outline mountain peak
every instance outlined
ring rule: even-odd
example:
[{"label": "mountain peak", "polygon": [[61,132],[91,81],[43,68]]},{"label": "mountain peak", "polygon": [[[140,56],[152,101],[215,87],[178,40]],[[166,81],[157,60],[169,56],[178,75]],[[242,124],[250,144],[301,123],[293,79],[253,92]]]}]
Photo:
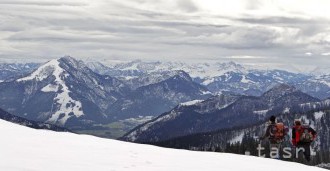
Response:
[{"label": "mountain peak", "polygon": [[245,67],[232,61],[229,62],[219,63],[216,64],[218,68],[218,71],[222,73],[231,72],[231,71],[236,72],[244,73],[248,70]]},{"label": "mountain peak", "polygon": [[57,60],[70,61],[78,61],[76,59],[70,56],[64,56],[60,58]]},{"label": "mountain peak", "polygon": [[42,65],[29,75],[25,77],[21,78],[17,80],[18,82],[25,81],[34,80],[41,81],[45,79],[49,76],[53,74],[61,74],[65,69],[63,68],[67,68],[65,66],[69,65],[70,67],[79,68],[83,68],[87,66],[81,61],[79,61],[72,57],[68,56],[65,56],[59,59],[54,59],[49,61]]},{"label": "mountain peak", "polygon": [[[80,63],[73,58],[69,57],[65,57],[57,60],[55,59],[48,62],[41,66],[31,74],[25,77],[18,79],[17,82],[22,82],[31,81],[42,82],[47,86],[41,87],[40,91],[46,93],[52,92],[56,92],[56,95],[53,100],[54,102],[58,103],[58,111],[51,111],[51,115],[47,122],[50,123],[64,125],[69,118],[73,115],[77,117],[84,115],[83,111],[81,109],[82,105],[80,101],[75,100],[71,98],[70,94],[71,92],[69,86],[67,85],[66,78],[70,75],[65,68],[69,68],[72,66],[76,66]],[[65,66],[68,65],[69,67]]]},{"label": "mountain peak", "polygon": [[275,99],[283,96],[289,94],[299,91],[298,89],[293,86],[286,84],[279,84],[275,86],[262,95],[263,97],[272,98],[270,99]]},{"label": "mountain peak", "polygon": [[59,65],[59,61],[55,59],[52,60],[42,65],[29,75],[25,77],[21,78],[17,80],[18,82],[25,81],[34,80],[41,81],[45,79],[50,75],[53,74],[57,69],[58,71],[60,67]]},{"label": "mountain peak", "polygon": [[179,70],[175,73],[177,74],[173,77],[175,78],[180,78],[188,81],[192,81],[192,79],[189,74],[183,71],[184,70]]},{"label": "mountain peak", "polygon": [[80,60],[78,60],[70,56],[65,56],[57,60],[60,62],[60,63],[65,65],[65,64],[75,68],[77,69],[80,68],[88,67]]}]

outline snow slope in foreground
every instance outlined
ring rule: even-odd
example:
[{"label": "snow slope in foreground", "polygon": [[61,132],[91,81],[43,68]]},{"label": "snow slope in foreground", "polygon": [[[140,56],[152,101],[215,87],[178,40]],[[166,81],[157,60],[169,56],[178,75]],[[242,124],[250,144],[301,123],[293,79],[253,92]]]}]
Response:
[{"label": "snow slope in foreground", "polygon": [[229,154],[225,154],[201,152],[194,152],[182,150],[167,149],[146,145],[134,144],[84,135],[79,135],[68,133],[60,133],[42,130],[36,130],[0,120],[0,170],[10,171],[11,170],[38,170],[42,171],[61,170],[79,171],[86,170],[93,170],[97,171],[104,170],[124,170],[143,171],[148,170],[155,171],[162,170],[167,171],[178,170],[182,171],[187,170],[200,170],[234,171],[238,170],[251,171],[265,170],[269,171],[274,170],[278,171],[307,170],[312,171],[323,170],[318,168],[306,166],[299,164],[267,159]]}]

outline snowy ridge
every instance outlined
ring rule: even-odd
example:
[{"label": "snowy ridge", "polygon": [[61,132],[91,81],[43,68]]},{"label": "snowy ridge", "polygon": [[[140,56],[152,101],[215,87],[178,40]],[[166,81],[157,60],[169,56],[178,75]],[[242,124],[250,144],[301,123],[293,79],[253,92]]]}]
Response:
[{"label": "snowy ridge", "polygon": [[[50,131],[36,130],[25,127],[0,120],[1,139],[0,144],[0,170],[9,170],[13,171],[26,170],[43,171],[74,170],[84,171],[91,170],[103,171],[103,170],[152,171],[184,170],[197,171],[205,170],[210,171],[216,171],[220,170],[229,171],[239,171],[244,170],[263,171],[271,166],[276,166],[276,170],[287,171],[298,170],[321,171],[322,169],[295,163],[269,159],[244,156],[232,154],[199,152],[163,148],[146,145],[129,143],[106,139],[98,138],[92,136],[80,135],[68,133],[58,133]],[[36,142],[42,142],[41,144]]]},{"label": "snowy ridge", "polygon": [[68,75],[64,69],[60,67],[60,62],[57,60],[52,60],[45,64],[40,67],[35,71],[28,76],[17,80],[18,82],[35,80],[36,81],[41,81],[53,75],[55,78],[54,82],[42,88],[41,91],[46,92],[55,92],[56,94],[53,103],[52,111],[50,111],[51,117],[45,122],[56,124],[64,125],[69,118],[73,116],[79,117],[85,114],[81,110],[82,105],[80,101],[74,100],[69,95],[70,91],[64,80]]},{"label": "snowy ridge", "polygon": [[145,73],[149,74],[151,73],[169,71],[182,70],[188,73],[193,77],[206,78],[210,78],[221,75],[227,72],[234,71],[242,73],[244,73],[248,70],[241,65],[237,64],[233,62],[221,63],[218,62],[214,63],[195,63],[191,64],[179,62],[144,62],[140,60],[135,60],[135,61],[124,63],[118,64],[111,68],[111,69],[116,70],[127,71],[131,71],[133,74],[135,70],[141,73]]},{"label": "snowy ridge", "polygon": [[18,79],[17,82],[33,80],[34,78],[37,81],[41,81],[48,77],[50,72],[55,72],[56,68],[57,65],[58,67],[58,60],[52,60],[48,62],[40,67],[35,71],[29,75],[29,76]]},{"label": "snowy ridge", "polygon": [[180,106],[191,106],[199,103],[203,101],[204,100],[194,100],[186,102],[180,104]]},{"label": "snowy ridge", "polygon": [[[63,69],[59,66],[60,64],[58,60],[51,61],[51,62],[54,68],[53,75],[54,77],[55,75],[55,82],[54,80],[55,85],[48,85],[42,89],[42,90],[58,92],[60,90],[58,89],[61,85],[60,93],[57,93],[55,99],[54,97],[54,102],[59,105],[58,109],[47,121],[47,122],[52,123],[58,123],[62,125],[64,125],[69,118],[72,117],[71,113],[77,117],[84,115],[81,108],[82,106],[81,102],[72,99],[69,94],[70,92],[69,88],[68,88],[63,79],[69,75],[65,74],[65,70]],[[50,88],[53,87],[53,89]]]},{"label": "snowy ridge", "polygon": [[131,141],[135,141],[137,139],[137,135],[141,132],[148,130],[149,128],[155,124],[157,124],[161,122],[166,122],[166,121],[175,119],[179,114],[180,116],[180,113],[175,111],[176,110],[172,110],[169,114],[159,117],[152,121],[151,121],[144,125],[140,128],[131,132],[127,135],[127,138],[131,140]]}]

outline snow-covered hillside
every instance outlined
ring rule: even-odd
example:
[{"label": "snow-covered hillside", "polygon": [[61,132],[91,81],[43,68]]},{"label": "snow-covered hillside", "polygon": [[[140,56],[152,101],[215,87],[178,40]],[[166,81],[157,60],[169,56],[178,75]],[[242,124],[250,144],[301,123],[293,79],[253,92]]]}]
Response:
[{"label": "snow-covered hillside", "polygon": [[0,134],[1,138],[0,145],[0,170],[12,171],[13,170],[31,170],[36,171],[69,170],[73,171],[78,170],[123,170],[144,171],[148,170],[157,171],[162,170],[166,171],[171,170],[213,170],[232,171],[239,170],[250,171],[279,170],[283,171],[300,170],[318,171],[323,169],[303,165],[299,164],[268,159],[227,154],[200,152],[196,152],[181,150],[168,149],[145,145],[134,144],[112,140],[98,138],[91,136],[71,134],[72,133],[60,133],[42,130],[36,130],[0,120]]}]

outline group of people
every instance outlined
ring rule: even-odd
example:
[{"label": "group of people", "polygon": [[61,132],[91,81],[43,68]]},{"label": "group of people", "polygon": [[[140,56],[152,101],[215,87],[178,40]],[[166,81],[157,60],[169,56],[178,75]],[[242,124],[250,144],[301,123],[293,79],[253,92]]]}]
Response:
[{"label": "group of people", "polygon": [[[304,155],[306,160],[309,161],[311,160],[311,152],[310,147],[312,142],[316,139],[317,135],[316,131],[313,129],[308,125],[304,125],[300,119],[295,119],[294,122],[294,126],[292,127],[291,138],[292,148],[293,146],[293,151],[299,153],[299,150],[302,149],[301,151]],[[280,150],[282,147],[282,145],[285,140],[285,136],[290,135],[288,134],[289,130],[290,129],[280,122],[277,122],[277,120],[275,116],[271,116],[269,120],[269,124],[267,127],[266,131],[263,136],[260,137],[261,141],[262,140],[268,137],[270,145],[270,149],[275,149]],[[293,155],[297,157],[298,159],[298,155]]]}]

